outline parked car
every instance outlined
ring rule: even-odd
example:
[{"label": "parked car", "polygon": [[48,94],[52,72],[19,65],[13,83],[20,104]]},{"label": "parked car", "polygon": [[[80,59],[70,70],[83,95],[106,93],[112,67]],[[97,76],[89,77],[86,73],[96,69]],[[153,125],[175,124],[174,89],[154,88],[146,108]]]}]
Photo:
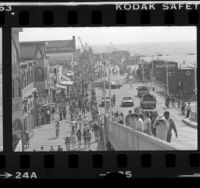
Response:
[{"label": "parked car", "polygon": [[146,108],[156,108],[157,101],[155,96],[151,94],[146,94],[142,96],[140,102],[141,109],[142,107],[143,109]]},{"label": "parked car", "polygon": [[146,86],[140,86],[137,88],[138,96],[139,97],[141,97],[146,94],[149,94],[149,88]]},{"label": "parked car", "polygon": [[117,81],[114,83],[118,86],[116,87],[120,89],[123,85],[123,84],[118,81]]},{"label": "parked car", "polygon": [[133,107],[134,105],[134,99],[133,101],[132,97],[123,97],[121,105],[123,107],[124,106],[129,107]]}]

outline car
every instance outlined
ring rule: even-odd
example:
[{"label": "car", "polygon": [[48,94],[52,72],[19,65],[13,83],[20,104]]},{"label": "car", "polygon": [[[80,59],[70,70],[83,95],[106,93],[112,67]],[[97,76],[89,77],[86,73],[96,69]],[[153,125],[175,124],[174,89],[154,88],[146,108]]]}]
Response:
[{"label": "car", "polygon": [[146,94],[149,94],[149,88],[146,86],[139,86],[137,89],[138,93],[138,97],[141,97]]},{"label": "car", "polygon": [[123,85],[124,84],[122,84],[118,81],[117,81],[114,83],[118,86],[116,87],[120,89]]},{"label": "car", "polygon": [[[101,101],[99,106],[101,107],[105,107],[104,102],[105,104],[105,97],[103,97],[102,96]],[[106,105],[109,105],[110,99],[109,97],[106,97]]]},{"label": "car", "polygon": [[123,108],[123,106],[132,107],[134,106],[134,101],[132,97],[123,97],[121,105]]},{"label": "car", "polygon": [[[116,89],[120,87],[114,82],[114,81],[110,81],[110,85],[111,89]],[[109,82],[107,80],[106,85],[106,89],[109,89]]]},{"label": "car", "polygon": [[142,96],[140,100],[140,105],[142,109],[147,108],[154,108],[155,110],[157,102],[157,101],[155,96],[151,94],[146,94]]}]

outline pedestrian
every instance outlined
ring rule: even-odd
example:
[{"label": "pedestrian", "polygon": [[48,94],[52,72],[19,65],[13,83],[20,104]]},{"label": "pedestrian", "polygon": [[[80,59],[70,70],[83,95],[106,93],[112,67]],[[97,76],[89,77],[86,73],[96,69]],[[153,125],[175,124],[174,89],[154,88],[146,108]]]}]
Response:
[{"label": "pedestrian", "polygon": [[128,114],[125,118],[125,124],[128,128],[130,125],[130,121],[129,120],[131,117],[132,112],[133,111],[129,110]]},{"label": "pedestrian", "polygon": [[189,118],[191,110],[190,102],[188,102],[187,109],[186,118]]},{"label": "pedestrian", "polygon": [[122,112],[121,112],[119,116],[119,124],[123,125],[124,123],[124,116]]},{"label": "pedestrian", "polygon": [[129,126],[132,130],[136,130],[135,123],[136,123],[135,114],[136,113],[134,113],[130,115],[129,122]]},{"label": "pedestrian", "polygon": [[137,131],[143,132],[144,130],[144,123],[142,119],[140,118],[139,114],[135,113],[134,117],[135,121],[135,127]]},{"label": "pedestrian", "polygon": [[51,109],[52,120],[54,120],[55,107],[53,105]]},{"label": "pedestrian", "polygon": [[168,94],[165,99],[165,104],[168,109],[169,107],[170,98]]},{"label": "pedestrian", "polygon": [[29,148],[29,133],[27,132],[25,132],[25,147],[28,148]]},{"label": "pedestrian", "polygon": [[150,115],[149,111],[145,111],[144,114],[144,132],[148,134],[149,136],[151,133],[151,122]]},{"label": "pedestrian", "polygon": [[81,129],[79,128],[76,134],[77,135],[77,139],[79,147],[80,149],[82,136]]},{"label": "pedestrian", "polygon": [[72,136],[75,135],[75,121],[71,121],[70,124],[71,130],[71,134]]},{"label": "pedestrian", "polygon": [[157,115],[156,113],[152,113],[151,116],[151,130],[152,134],[156,137],[156,127],[155,126]]},{"label": "pedestrian", "polygon": [[86,133],[86,137],[88,148],[90,149],[91,140],[92,136],[90,129],[88,129]]},{"label": "pedestrian", "polygon": [[[83,131],[83,135],[84,145],[86,149],[87,139],[87,129],[84,128]],[[84,126],[85,126],[85,125],[84,124]]]},{"label": "pedestrian", "polygon": [[54,146],[50,146],[50,151],[52,151],[50,152],[55,151],[53,147]]},{"label": "pedestrian", "polygon": [[99,136],[99,128],[98,123],[96,120],[93,125],[93,128],[95,140],[97,143]]},{"label": "pedestrian", "polygon": [[116,99],[116,95],[113,95],[112,99],[113,101],[113,106],[115,106]]},{"label": "pedestrian", "polygon": [[41,111],[42,123],[43,126],[45,123],[45,113],[43,108]]},{"label": "pedestrian", "polygon": [[60,120],[61,122],[63,118],[62,115],[62,108],[60,106],[59,110],[59,114]]},{"label": "pedestrian", "polygon": [[165,119],[168,121],[169,127],[167,135],[167,142],[171,143],[169,142],[171,142],[172,134],[172,130],[173,130],[176,136],[177,139],[178,135],[177,131],[176,126],[172,118],[170,118],[170,113],[167,111],[165,111],[164,114]]},{"label": "pedestrian", "polygon": [[70,137],[68,135],[65,139],[66,151],[70,151]]},{"label": "pedestrian", "polygon": [[44,147],[42,145],[40,149],[42,151],[44,151]]},{"label": "pedestrian", "polygon": [[169,127],[168,124],[167,120],[162,116],[160,115],[158,115],[155,123],[156,131],[156,137],[162,140],[167,141],[167,136]]},{"label": "pedestrian", "polygon": [[64,104],[63,108],[62,113],[63,111],[63,119],[66,119],[66,106]]},{"label": "pedestrian", "polygon": [[57,139],[59,136],[59,134],[60,124],[58,120],[57,122],[54,128],[55,128],[56,136]]},{"label": "pedestrian", "polygon": [[58,150],[58,152],[63,151],[62,147],[59,145],[58,146],[57,152]]},{"label": "pedestrian", "polygon": [[49,106],[46,111],[46,116],[47,124],[50,124],[51,122],[50,123],[51,119],[51,115],[50,108]]},{"label": "pedestrian", "polygon": [[182,115],[185,115],[185,110],[186,106],[184,101],[182,101],[181,112],[182,110]]}]

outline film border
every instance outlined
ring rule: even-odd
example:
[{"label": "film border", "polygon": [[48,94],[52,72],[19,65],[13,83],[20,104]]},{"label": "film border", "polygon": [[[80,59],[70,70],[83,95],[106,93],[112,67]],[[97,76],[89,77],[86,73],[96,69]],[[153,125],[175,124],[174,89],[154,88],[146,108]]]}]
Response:
[{"label": "film border", "polygon": [[[77,152],[51,153],[16,153],[12,152],[12,128],[4,125],[12,124],[10,117],[6,114],[12,114],[12,109],[7,107],[11,105],[11,86],[11,76],[5,79],[5,75],[11,75],[11,27],[66,27],[70,26],[74,27],[87,26],[142,26],[167,26],[197,26],[198,32],[197,61],[199,61],[200,44],[199,39],[200,34],[199,27],[199,10],[187,11],[162,11],[159,5],[156,12],[150,11],[139,11],[135,12],[127,11],[116,11],[112,5],[92,6],[86,6],[82,5],[77,7],[59,6],[40,6],[42,7],[13,6],[13,15],[7,12],[1,12],[0,17],[0,24],[3,29],[3,97],[4,101],[3,106],[4,115],[3,122],[3,132],[5,136],[3,137],[4,149],[3,153],[0,153],[0,171],[5,170],[14,175],[17,169],[23,173],[27,168],[27,172],[36,171],[39,178],[97,178],[101,174],[109,172],[114,172],[123,171],[121,172],[129,171],[133,172],[133,177],[159,177],[165,177],[167,172],[170,174],[169,177],[176,177],[181,175],[198,173],[199,161],[199,144],[198,151],[172,151],[168,152],[164,151],[160,152],[157,151],[153,152],[148,151],[122,152],[95,152],[87,153]],[[84,168],[87,169],[87,173],[76,173]],[[146,173],[139,174],[141,169],[145,169]],[[59,163],[59,161],[65,161],[64,165]],[[45,170],[51,168],[51,173]],[[96,167],[100,169],[98,173]],[[198,131],[198,139],[199,137],[199,129]],[[159,172],[162,168],[163,172]],[[63,172],[70,172],[67,174]],[[176,173],[174,169],[178,171]],[[198,70],[199,73],[199,65]]]}]

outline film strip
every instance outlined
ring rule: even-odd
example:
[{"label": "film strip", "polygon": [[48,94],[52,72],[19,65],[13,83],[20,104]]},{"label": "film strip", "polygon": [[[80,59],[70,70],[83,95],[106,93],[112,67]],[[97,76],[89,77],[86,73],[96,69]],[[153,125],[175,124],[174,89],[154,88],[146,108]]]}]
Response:
[{"label": "film strip", "polygon": [[[61,152],[42,150],[43,141],[38,147],[42,151],[25,149],[25,139],[21,132],[21,145],[20,138],[14,148],[13,143],[13,135],[18,131],[14,131],[19,124],[13,125],[14,111],[20,111],[18,106],[12,106],[16,103],[13,96],[17,91],[12,91],[14,81],[17,77],[14,76],[14,71],[19,71],[23,83],[23,77],[22,73],[26,65],[34,66],[43,58],[43,54],[37,55],[36,51],[34,57],[30,58],[28,54],[28,48],[33,48],[36,42],[39,49],[43,49],[42,42],[46,42],[50,45],[51,37],[48,41],[39,37],[30,44],[26,41],[19,41],[19,29],[23,30],[37,28],[49,29],[53,28],[60,29],[58,28],[72,29],[72,33],[74,28],[95,28],[110,27],[130,28],[149,27],[181,27],[196,28],[196,62],[199,61],[199,5],[197,1],[191,2],[184,1],[180,2],[133,2],[85,2],[63,3],[65,2],[51,4],[41,3],[25,4],[21,3],[5,3],[0,6],[0,26],[2,29],[2,87],[3,114],[2,119],[2,152],[0,152],[0,181],[7,179],[61,179],[110,178],[115,177],[131,179],[138,178],[164,178],[199,177],[200,173],[199,169],[200,165],[199,143],[199,129],[192,127],[184,131],[193,132],[195,129],[196,140],[195,147],[189,148],[183,148],[184,143],[180,144],[183,149],[174,149],[173,145],[160,142],[151,137],[147,139],[153,139],[151,147],[156,149],[148,148],[142,140],[140,142],[130,137],[131,131],[127,129],[128,133],[120,138],[128,137],[128,147],[134,147],[134,143],[138,143],[138,148],[134,150],[127,149],[125,141],[120,143],[114,141],[108,132],[111,131],[114,136],[114,125],[109,124],[109,118],[105,116],[101,120],[103,123],[103,138],[104,148],[96,151],[85,150],[65,151]],[[22,94],[16,97],[21,98],[22,112],[27,111],[23,105],[32,97],[27,97],[23,102],[22,99],[26,93],[25,89],[30,90],[40,86],[36,84],[33,88],[29,88],[33,81],[29,80],[31,82],[25,81],[25,85],[20,87]],[[35,135],[39,140],[40,133],[35,133],[38,129],[41,133],[45,129],[46,125],[33,128],[34,136],[30,138],[30,144]],[[76,36],[76,43],[80,42],[80,46],[87,55],[90,46],[81,45],[81,38]],[[99,109],[100,101],[95,92],[94,97],[97,104],[94,108]],[[196,63],[196,84],[198,87],[198,63]],[[15,56],[17,61],[20,62],[20,68],[13,64]],[[14,55],[13,46],[22,50]],[[192,138],[185,145],[194,140],[189,132],[185,135]],[[40,74],[33,76],[35,80],[39,79]],[[94,95],[89,93],[90,101]],[[54,143],[49,137],[48,143]],[[60,112],[58,108],[57,114],[59,119]],[[51,127],[54,132],[54,122]],[[35,94],[40,96],[40,91]],[[174,113],[173,108],[169,113]],[[120,132],[119,136],[126,133]],[[61,141],[54,142],[58,145]],[[97,35],[93,40],[98,39]],[[55,46],[50,50],[55,50]],[[52,94],[47,92],[47,96]],[[50,102],[45,102],[45,104],[50,104]],[[135,135],[140,135],[140,133],[135,133]],[[38,145],[37,140],[34,145]],[[63,125],[61,120],[61,129]],[[65,36],[62,40],[66,40]],[[33,106],[37,104],[33,102]],[[181,106],[179,110],[181,114]],[[143,134],[142,138],[146,138]],[[197,106],[197,96],[196,101]]]}]

